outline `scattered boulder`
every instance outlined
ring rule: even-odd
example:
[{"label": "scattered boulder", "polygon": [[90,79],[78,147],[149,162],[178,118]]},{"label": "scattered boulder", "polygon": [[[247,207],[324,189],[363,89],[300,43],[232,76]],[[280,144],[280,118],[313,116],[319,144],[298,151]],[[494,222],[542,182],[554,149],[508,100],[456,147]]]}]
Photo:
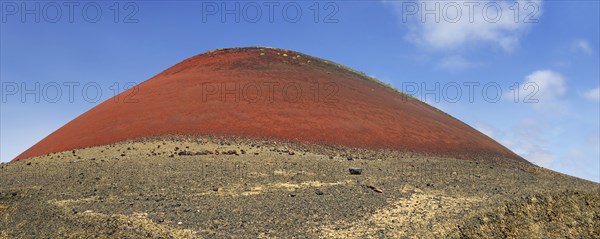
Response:
[{"label": "scattered boulder", "polygon": [[222,154],[231,155],[237,155],[237,151],[235,150],[229,150],[221,153],[224,153]]},{"label": "scattered boulder", "polygon": [[347,160],[353,160],[353,156],[352,155],[348,155],[347,158]]},{"label": "scattered boulder", "polygon": [[194,155],[194,153],[190,151],[181,151],[177,154],[180,156],[189,156]]},{"label": "scattered boulder", "polygon": [[349,171],[350,174],[353,175],[358,175],[362,174],[363,170],[364,169],[358,168],[350,168]]},{"label": "scattered boulder", "polygon": [[198,151],[193,154],[196,155],[206,155],[211,154],[213,153],[207,150],[202,150],[204,151]]}]

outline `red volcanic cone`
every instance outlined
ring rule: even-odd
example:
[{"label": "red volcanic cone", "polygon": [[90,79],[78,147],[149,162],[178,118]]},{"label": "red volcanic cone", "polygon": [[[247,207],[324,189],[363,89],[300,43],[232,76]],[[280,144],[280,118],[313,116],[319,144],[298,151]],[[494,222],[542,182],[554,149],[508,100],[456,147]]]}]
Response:
[{"label": "red volcanic cone", "polygon": [[123,93],[102,103],[63,126],[15,158],[19,160],[50,153],[108,144],[136,138],[172,135],[195,135],[232,136],[293,141],[304,143],[324,144],[373,149],[391,149],[438,155],[476,158],[482,155],[489,155],[521,160],[520,157],[488,137],[456,119],[422,102],[405,95],[362,74],[342,66],[292,51],[268,48],[243,48],[212,51],[188,59]]}]

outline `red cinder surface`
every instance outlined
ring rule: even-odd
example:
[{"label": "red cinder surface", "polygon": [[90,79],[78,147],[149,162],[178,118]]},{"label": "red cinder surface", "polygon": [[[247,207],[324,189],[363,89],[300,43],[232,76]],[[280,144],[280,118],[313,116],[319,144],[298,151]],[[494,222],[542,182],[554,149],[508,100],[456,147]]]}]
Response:
[{"label": "red cinder surface", "polygon": [[213,51],[190,58],[170,68],[132,89],[104,102],[76,118],[51,134],[14,159],[19,160],[50,153],[109,144],[130,139],[170,135],[194,135],[235,136],[251,138],[272,139],[373,149],[395,149],[442,156],[475,157],[484,154],[522,160],[520,157],[490,138],[458,120],[420,101],[413,99],[347,68],[316,58],[291,51],[267,48],[241,48]]}]

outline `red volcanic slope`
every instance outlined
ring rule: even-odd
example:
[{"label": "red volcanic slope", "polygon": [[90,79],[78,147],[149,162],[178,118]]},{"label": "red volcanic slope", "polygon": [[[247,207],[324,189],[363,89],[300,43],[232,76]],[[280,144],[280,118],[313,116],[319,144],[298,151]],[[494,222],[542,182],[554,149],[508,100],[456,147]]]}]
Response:
[{"label": "red volcanic slope", "polygon": [[521,160],[520,157],[488,137],[456,119],[422,102],[409,97],[362,74],[342,66],[317,58],[287,50],[268,48],[238,48],[212,51],[187,59],[131,89],[97,106],[63,126],[18,156],[16,160],[63,151],[113,143],[130,139],[169,135],[205,135],[271,139],[375,149],[392,149],[440,155],[469,155],[474,158],[482,154],[487,154]]}]

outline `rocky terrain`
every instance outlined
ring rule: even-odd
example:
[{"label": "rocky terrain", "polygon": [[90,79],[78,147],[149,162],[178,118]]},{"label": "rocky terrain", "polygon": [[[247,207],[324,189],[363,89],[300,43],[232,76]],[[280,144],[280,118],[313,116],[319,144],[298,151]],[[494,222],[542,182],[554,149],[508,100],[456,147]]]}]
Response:
[{"label": "rocky terrain", "polygon": [[406,153],[290,143],[286,142],[204,137],[161,137],[125,142],[51,154],[0,165],[0,238],[600,238],[600,207],[599,184],[549,171],[520,160],[481,159],[467,160]]},{"label": "rocky terrain", "polygon": [[564,175],[535,166],[484,134],[455,118],[364,74],[332,62],[289,50],[263,47],[249,47],[214,50],[189,58],[142,83],[100,104],[69,122],[0,168],[0,238],[600,238],[600,207],[599,184]]}]

